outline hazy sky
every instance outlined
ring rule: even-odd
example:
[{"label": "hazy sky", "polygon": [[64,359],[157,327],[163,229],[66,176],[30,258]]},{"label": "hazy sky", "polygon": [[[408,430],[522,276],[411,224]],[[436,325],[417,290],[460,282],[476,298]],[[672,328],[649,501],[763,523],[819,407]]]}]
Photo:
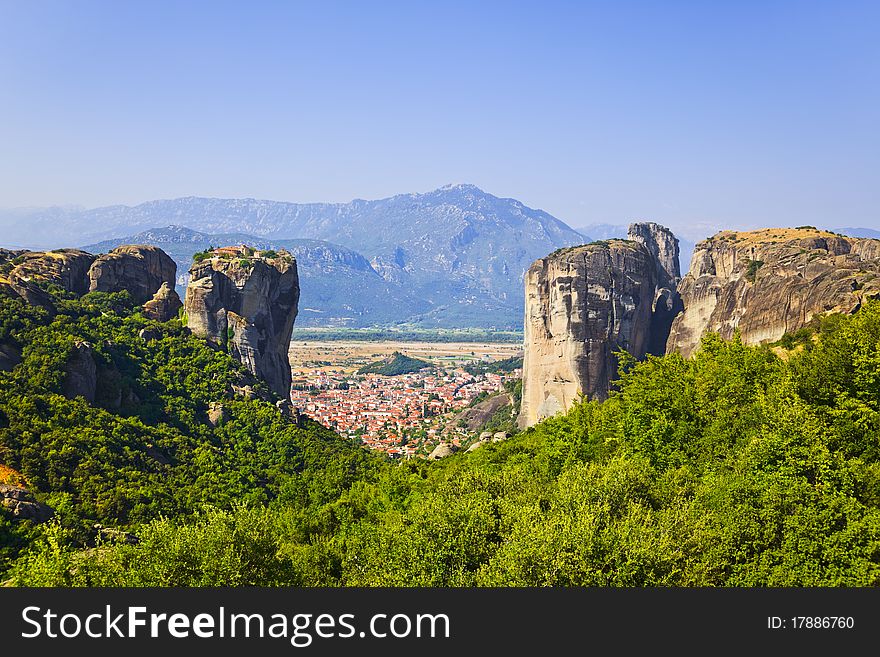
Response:
[{"label": "hazy sky", "polygon": [[429,190],[450,182],[471,182],[497,195],[515,197],[575,225],[645,218],[675,226],[800,224],[880,226],[880,107],[880,2],[529,2],[181,2],[0,1],[0,206],[71,204],[94,206],[191,195],[306,201],[342,201]]}]

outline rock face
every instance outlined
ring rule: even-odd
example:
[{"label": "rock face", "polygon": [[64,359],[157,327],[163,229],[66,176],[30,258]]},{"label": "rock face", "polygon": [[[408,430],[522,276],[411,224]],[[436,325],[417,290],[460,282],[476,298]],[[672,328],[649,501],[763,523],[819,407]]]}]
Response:
[{"label": "rock face", "polygon": [[0,372],[6,371],[10,371],[21,362],[22,353],[14,344],[0,343]]},{"label": "rock face", "polygon": [[0,508],[4,509],[16,519],[28,519],[38,523],[46,521],[55,514],[51,507],[37,502],[32,493],[22,487],[5,484],[0,484]]},{"label": "rock face", "polygon": [[0,294],[23,301],[30,305],[45,308],[52,316],[56,312],[51,295],[39,287],[38,283],[52,283],[77,294],[84,294],[88,289],[88,270],[95,257],[84,252],[70,249],[41,253],[0,249]]},{"label": "rock face", "polygon": [[628,235],[630,239],[644,245],[659,265],[657,287],[653,304],[653,315],[647,352],[659,355],[665,352],[667,339],[674,319],[684,308],[677,288],[681,279],[679,241],[669,229],[652,222],[630,224]]},{"label": "rock face", "polygon": [[65,369],[65,379],[63,385],[63,395],[69,399],[74,399],[78,397],[83,397],[90,403],[94,403],[97,389],[97,367],[94,359],[92,345],[87,342],[77,342],[67,362]]},{"label": "rock face", "polygon": [[674,320],[667,343],[667,352],[678,352],[687,357],[697,350],[702,336],[707,332],[715,332],[729,340],[737,329],[746,345],[771,342],[806,325],[813,317],[826,313],[853,313],[860,307],[863,299],[880,295],[880,240],[849,238],[807,227],[796,229],[768,229],[750,232],[725,231],[697,244],[690,270],[679,286],[685,310]]},{"label": "rock face", "polygon": [[167,282],[163,281],[160,287],[151,300],[144,304],[142,313],[149,318],[161,322],[165,322],[177,317],[179,309],[183,306],[179,296],[172,286]]},{"label": "rock face", "polygon": [[523,397],[518,422],[521,427],[528,427],[545,418],[568,409],[581,394],[591,398],[605,398],[617,370],[617,360],[613,352],[623,349],[638,359],[653,351],[662,353],[673,314],[680,303],[676,290],[678,244],[671,231],[655,224],[635,224],[630,227],[630,240],[611,240],[560,250],[535,262],[526,273],[525,352],[523,371]]},{"label": "rock face", "polygon": [[428,460],[438,460],[453,455],[456,450],[453,445],[446,443],[441,443],[436,446],[428,456]]},{"label": "rock face", "polygon": [[142,245],[128,245],[119,247],[95,259],[88,273],[89,281],[88,291],[116,292],[123,290],[128,290],[136,302],[142,304],[149,302],[165,282],[173,289],[176,278],[176,263],[158,247]]},{"label": "rock face", "polygon": [[[128,290],[139,304],[156,300],[170,308],[176,295],[173,290],[176,273],[176,263],[161,250],[152,246],[124,245],[105,255],[97,256],[75,249],[61,249],[45,252],[11,251],[0,249],[0,294],[23,300],[31,305],[44,307],[52,314],[55,310],[52,297],[39,287],[38,283],[51,283],[80,296],[92,291],[117,292]],[[166,294],[158,299],[153,299],[164,283],[169,283],[173,296]],[[160,304],[156,312],[164,310]]]},{"label": "rock face", "polygon": [[645,245],[660,266],[659,275],[664,286],[673,288],[677,285],[681,278],[679,260],[679,241],[670,230],[658,224],[651,222],[640,222],[629,225],[628,235],[629,239]]},{"label": "rock face", "polygon": [[453,431],[455,427],[459,426],[459,422],[464,422],[464,428],[469,431],[475,431],[482,427],[491,419],[493,415],[506,406],[513,405],[513,400],[511,395],[507,393],[500,393],[502,394],[493,395],[471,407],[465,409],[446,424],[445,431]]},{"label": "rock face", "polygon": [[208,424],[215,428],[221,425],[228,417],[228,411],[221,402],[211,402],[208,407],[207,416]]},{"label": "rock face", "polygon": [[296,262],[290,255],[283,252],[273,257],[261,257],[259,252],[227,247],[216,251],[209,257],[192,266],[184,304],[188,325],[194,334],[220,347],[224,347],[252,373],[266,381],[274,392],[284,399],[289,399],[291,376],[288,354],[290,340],[297,311],[300,291]]},{"label": "rock face", "polygon": [[19,281],[48,282],[56,284],[68,291],[78,295],[82,295],[89,291],[89,270],[96,257],[86,252],[73,249],[60,249],[55,251],[43,252],[26,252],[19,255],[16,260],[22,261],[11,270],[10,278]]},{"label": "rock face", "polygon": [[32,282],[13,280],[0,276],[0,294],[14,299],[23,301],[29,305],[44,308],[52,317],[57,312],[51,296]]}]

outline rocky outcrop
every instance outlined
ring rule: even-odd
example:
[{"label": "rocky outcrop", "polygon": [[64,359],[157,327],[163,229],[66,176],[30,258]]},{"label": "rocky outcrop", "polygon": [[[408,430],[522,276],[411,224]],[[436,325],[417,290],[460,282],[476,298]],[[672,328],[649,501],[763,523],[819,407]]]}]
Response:
[{"label": "rocky outcrop", "polygon": [[94,524],[93,528],[99,541],[103,544],[118,544],[137,545],[140,539],[134,534],[114,528],[109,528],[99,524]]},{"label": "rocky outcrop", "polygon": [[176,264],[165,252],[155,246],[137,245],[119,246],[110,252],[95,259],[88,273],[89,281],[88,291],[116,292],[128,289],[136,303],[143,304],[151,300],[165,282],[173,290],[176,278]]},{"label": "rocky outcrop", "polygon": [[91,344],[83,341],[75,344],[65,367],[65,376],[62,389],[64,396],[71,400],[81,396],[90,403],[94,403],[97,389],[97,369]]},{"label": "rocky outcrop", "polygon": [[5,371],[10,371],[21,362],[22,356],[20,349],[11,343],[0,343],[0,372]]},{"label": "rocky outcrop", "polygon": [[25,302],[29,305],[36,307],[42,307],[53,317],[56,313],[56,309],[51,295],[34,283],[29,281],[23,281],[11,279],[0,275],[0,295]]},{"label": "rocky outcrop", "polygon": [[0,250],[0,294],[15,299],[21,300],[30,305],[46,309],[51,315],[55,315],[55,306],[51,295],[41,288],[39,284],[55,284],[72,293],[83,294],[88,290],[88,271],[94,259],[93,255],[73,249],[60,249],[55,251],[45,252],[14,251]]},{"label": "rocky outcrop", "polygon": [[207,412],[207,420],[209,425],[214,428],[218,427],[228,419],[228,411],[223,403],[219,402],[210,402]]},{"label": "rocky outcrop", "polygon": [[628,238],[645,246],[660,266],[659,275],[661,286],[675,288],[680,280],[680,264],[679,241],[670,230],[658,224],[651,222],[638,222],[630,225],[628,231]]},{"label": "rocky outcrop", "polygon": [[[105,255],[97,256],[75,249],[61,249],[45,252],[16,251],[0,250],[0,294],[23,300],[30,305],[44,307],[51,313],[56,312],[52,298],[39,284],[55,284],[74,294],[80,296],[92,291],[112,292],[129,291],[137,303],[154,305],[146,312],[167,313],[179,299],[173,289],[176,273],[176,263],[160,249],[150,246],[126,245],[117,248]],[[159,289],[165,283],[169,283],[170,293]],[[153,297],[161,293],[159,299]]]},{"label": "rocky outcrop", "polygon": [[30,491],[19,486],[0,484],[0,508],[11,514],[13,518],[22,520],[26,519],[39,523],[50,519],[54,514],[53,508],[38,502]]},{"label": "rocky outcrop", "polygon": [[9,276],[11,280],[22,282],[45,282],[55,284],[74,294],[82,295],[89,291],[89,271],[95,259],[94,255],[75,249],[59,249],[54,251],[44,252],[26,252],[19,254],[13,262],[18,262],[11,271]]},{"label": "rocky outcrop", "polygon": [[485,425],[498,412],[502,409],[513,404],[512,396],[508,393],[499,393],[483,400],[455,415],[445,426],[445,432],[451,432],[460,426],[470,432],[476,431]]},{"label": "rocky outcrop", "polygon": [[228,247],[217,251],[192,266],[184,304],[188,326],[195,335],[206,339],[213,344],[226,349],[252,373],[267,382],[272,390],[284,399],[289,398],[291,376],[288,354],[290,339],[297,312],[300,291],[296,262],[290,255],[283,252],[266,257],[245,248]]},{"label": "rocky outcrop", "polygon": [[630,240],[611,240],[560,250],[535,262],[526,273],[525,349],[522,404],[518,420],[519,426],[528,427],[545,418],[568,409],[581,395],[601,399],[606,397],[617,372],[616,351],[623,350],[640,359],[650,352],[662,354],[672,317],[681,304],[676,291],[678,246],[676,239],[669,230],[656,224],[635,224],[630,227]]},{"label": "rocky outcrop", "polygon": [[715,332],[729,340],[737,330],[745,344],[771,343],[809,323],[812,318],[827,313],[851,313],[857,310],[864,299],[880,295],[880,240],[851,238],[812,228],[784,229],[780,228],[749,232],[724,231],[697,244],[690,270],[679,286],[685,310],[674,320],[667,343],[667,351],[689,356],[698,349],[701,337],[708,332]]},{"label": "rocky outcrop", "polygon": [[151,327],[142,328],[138,333],[139,338],[143,341],[148,343],[152,341],[162,339],[162,332],[155,328]]},{"label": "rocky outcrop", "polygon": [[165,322],[177,318],[178,312],[183,305],[177,293],[172,286],[167,282],[163,282],[160,287],[151,300],[144,304],[142,311],[145,317],[161,322]]},{"label": "rocky outcrop", "polygon": [[438,460],[453,455],[458,449],[450,443],[439,443],[428,456],[428,460]]},{"label": "rocky outcrop", "polygon": [[684,308],[677,288],[681,279],[679,241],[669,229],[652,222],[642,222],[629,225],[628,238],[644,245],[659,266],[657,273],[658,277],[653,304],[652,324],[650,330],[647,352],[658,355],[665,353],[667,339],[674,319]]}]

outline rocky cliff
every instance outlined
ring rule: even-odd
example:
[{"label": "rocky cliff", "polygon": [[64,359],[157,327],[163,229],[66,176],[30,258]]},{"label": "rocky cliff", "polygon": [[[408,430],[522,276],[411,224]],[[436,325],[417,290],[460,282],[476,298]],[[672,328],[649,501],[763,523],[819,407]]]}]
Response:
[{"label": "rocky cliff", "polygon": [[54,510],[50,507],[37,501],[33,494],[28,490],[20,486],[0,483],[0,509],[5,510],[14,520],[31,520],[35,522],[45,522],[54,515]]},{"label": "rocky cliff", "polygon": [[[163,303],[162,310],[179,307],[180,300],[173,288],[176,275],[176,263],[158,247],[140,245],[123,245],[99,257],[78,249],[59,249],[45,252],[11,251],[0,249],[0,293],[22,299],[32,305],[38,305],[54,311],[51,297],[40,288],[40,284],[55,284],[76,295],[83,295],[91,291],[114,292],[128,291],[138,304],[149,303],[166,283],[170,286],[157,301]],[[161,313],[157,311],[153,313],[158,318]]]},{"label": "rocky cliff", "polygon": [[613,352],[623,349],[640,359],[656,345],[662,350],[667,334],[655,332],[668,330],[669,316],[679,303],[675,288],[677,269],[677,241],[669,230],[655,224],[634,224],[630,230],[630,240],[611,240],[560,250],[533,263],[526,274],[525,353],[523,372],[523,395],[519,424],[525,427],[568,408],[581,395],[604,399],[617,370],[617,360]]},{"label": "rocky cliff", "polygon": [[664,354],[667,340],[674,319],[684,309],[677,289],[681,279],[679,241],[669,229],[652,222],[631,223],[628,232],[629,239],[644,245],[658,265],[657,274],[657,286],[653,303],[652,323],[649,335],[648,354]]},{"label": "rocky cliff", "polygon": [[184,304],[188,325],[194,334],[226,349],[254,374],[267,382],[274,392],[284,399],[289,399],[291,376],[288,354],[290,339],[297,312],[300,291],[296,262],[290,254],[269,252],[266,256],[248,249],[233,247],[216,250],[192,266]]},{"label": "rocky cliff", "polygon": [[95,259],[88,272],[89,282],[89,291],[98,291],[111,292],[128,289],[137,303],[143,304],[151,300],[163,283],[167,283],[173,291],[176,277],[176,264],[166,253],[157,247],[144,245],[126,245],[117,248]]},{"label": "rocky cliff", "polygon": [[628,238],[633,241],[643,244],[648,250],[660,267],[658,274],[661,284],[666,287],[674,288],[681,279],[679,241],[671,231],[663,226],[652,222],[640,222],[629,225]]},{"label": "rocky cliff", "polygon": [[160,322],[165,322],[177,317],[179,310],[183,305],[177,293],[169,283],[165,281],[154,295],[152,299],[144,304],[143,309],[144,316]]},{"label": "rocky cliff", "polygon": [[82,295],[89,291],[89,270],[95,260],[95,256],[80,250],[72,249],[60,249],[55,251],[43,252],[22,252],[14,259],[15,265],[11,272],[10,278],[24,282],[45,282],[57,284],[66,290],[78,295]]},{"label": "rocky cliff", "polygon": [[813,317],[826,313],[851,313],[859,308],[864,298],[880,295],[880,240],[851,238],[806,227],[795,229],[768,229],[750,232],[723,231],[697,244],[690,268],[679,287],[685,310],[674,320],[667,343],[667,351],[689,356],[698,348],[702,336],[707,332],[716,332],[729,340],[737,329],[746,344],[773,342],[807,324]]}]

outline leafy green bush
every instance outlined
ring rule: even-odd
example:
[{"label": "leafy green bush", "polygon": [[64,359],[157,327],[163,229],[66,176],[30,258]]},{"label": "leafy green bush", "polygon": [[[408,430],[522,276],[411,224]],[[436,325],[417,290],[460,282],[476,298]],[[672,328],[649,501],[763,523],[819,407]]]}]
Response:
[{"label": "leafy green bush", "polygon": [[746,279],[751,282],[755,281],[757,276],[757,272],[764,263],[763,261],[759,260],[748,260],[747,267],[745,275]]}]

